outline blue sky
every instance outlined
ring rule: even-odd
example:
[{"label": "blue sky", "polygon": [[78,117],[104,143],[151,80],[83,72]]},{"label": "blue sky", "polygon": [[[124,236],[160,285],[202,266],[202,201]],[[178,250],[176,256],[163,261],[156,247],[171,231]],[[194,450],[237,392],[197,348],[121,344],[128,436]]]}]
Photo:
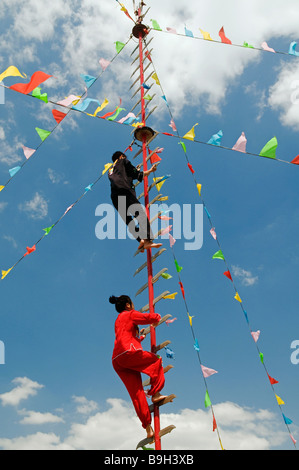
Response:
[{"label": "blue sky", "polygon": [[[145,272],[133,278],[134,271],[146,260],[133,256],[137,245],[131,240],[98,240],[95,234],[97,205],[110,203],[109,180],[105,176],[66,216],[38,246],[36,251],[22,261],[1,283],[0,339],[6,346],[6,364],[0,366],[0,448],[94,449],[132,449],[144,434],[132,410],[127,393],[111,366],[115,313],[108,302],[109,295],[128,293],[138,309],[148,303],[146,292],[135,298],[135,293],[146,281]],[[291,343],[298,339],[298,225],[298,166],[186,141],[188,157],[202,186],[202,195],[213,221],[223,250],[254,331],[261,330],[258,346],[263,353],[269,374],[279,381],[274,392],[285,401],[282,412],[294,422],[289,428],[298,440],[298,366],[291,363]],[[274,135],[278,140],[277,157],[290,162],[299,152],[296,138],[299,125],[298,106],[290,101],[299,66],[295,57],[266,53],[154,32],[152,57],[180,135],[184,135],[197,122],[196,139],[206,142],[221,129],[223,133],[222,145],[232,148],[242,132],[246,134],[248,152],[258,153]],[[219,372],[208,379],[209,391],[224,448],[294,449],[284,423],[231,283],[224,275],[224,262],[211,259],[219,247],[209,233],[210,226],[205,216],[203,248],[197,251],[184,251],[184,240],[178,240],[174,247],[176,257],[183,270],[181,274],[203,364]],[[124,150],[132,141],[132,128],[72,112],[1,193],[0,270],[8,270],[43,234],[43,228],[51,226],[99,175],[115,150]],[[30,77],[37,69],[56,76],[41,86],[54,103],[71,94],[82,94],[85,88],[79,74],[100,75],[100,57],[110,60],[115,56],[115,41],[127,42],[132,26],[116,2],[69,2],[54,1],[46,12],[35,0],[26,3],[17,0],[5,3],[1,17],[1,72],[12,64]],[[175,300],[160,301],[156,312],[178,318],[172,325],[159,327],[158,341],[171,340],[176,359],[170,361],[162,351],[163,361],[176,367],[167,374],[165,392],[177,394],[175,402],[163,410],[162,424],[176,424],[177,430],[165,439],[165,448],[219,449],[218,437],[212,431],[212,416],[204,405],[205,389],[168,241],[163,240],[167,251],[154,266],[156,272],[166,266],[173,279],[155,284],[156,296],[165,290],[179,293]],[[158,20],[163,30],[170,25],[183,33],[185,24],[198,36],[200,27],[216,38],[221,25],[236,45],[246,41],[259,47],[264,39],[274,50],[287,52],[291,42],[297,40],[298,6],[290,0],[283,7],[261,6],[255,1],[249,6],[236,1],[224,12],[215,0],[213,8],[202,6],[195,12],[193,2],[182,11],[179,5],[152,1],[149,16]],[[35,148],[41,143],[34,127],[51,130],[56,126],[49,105],[6,89],[6,104],[0,106],[0,183],[8,181],[8,170],[24,162],[21,144]],[[176,138],[158,135],[155,146],[164,148],[158,176],[171,175],[161,190],[171,203],[195,205],[201,203],[184,155]],[[88,92],[88,97],[100,100],[109,99],[107,111],[113,111],[121,99],[127,113],[132,107],[130,83],[133,40]],[[170,117],[158,87],[153,87],[157,109],[148,123],[159,132],[170,132]],[[4,85],[27,81],[17,78],[5,78]],[[276,32],[273,23],[278,14],[281,19],[280,30]],[[249,21],[240,26],[244,13]]]}]

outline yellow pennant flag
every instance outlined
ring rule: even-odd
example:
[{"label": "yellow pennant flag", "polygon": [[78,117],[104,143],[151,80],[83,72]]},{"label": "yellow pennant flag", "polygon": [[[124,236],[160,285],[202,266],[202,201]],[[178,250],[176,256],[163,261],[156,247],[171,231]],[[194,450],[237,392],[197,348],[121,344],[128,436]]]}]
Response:
[{"label": "yellow pennant flag", "polygon": [[172,294],[166,295],[162,298],[166,299],[169,299],[174,300],[177,294],[178,294],[177,292]]},{"label": "yellow pennant flag", "polygon": [[195,127],[199,124],[197,122],[190,131],[186,134],[185,135],[183,138],[189,140],[194,141],[195,137],[195,130],[194,132]]},{"label": "yellow pennant flag", "polygon": [[279,396],[275,395],[278,403],[278,405],[284,405],[285,403],[284,402]]},{"label": "yellow pennant flag", "polygon": [[200,197],[201,195],[202,185],[201,184],[197,184],[197,187],[198,191]]},{"label": "yellow pennant flag", "polygon": [[25,73],[23,76],[15,66],[10,66],[1,74],[0,75],[0,82],[2,82],[4,78],[12,76],[19,76],[23,78],[26,78],[27,76]]},{"label": "yellow pennant flag", "polygon": [[189,321],[191,328],[192,326],[193,322],[192,318],[193,320],[194,316],[190,316],[189,312],[188,314]]},{"label": "yellow pennant flag", "polygon": [[6,187],[4,186],[0,186],[0,192]]},{"label": "yellow pennant flag", "polygon": [[104,171],[103,169],[102,175],[104,175],[113,165],[112,163],[108,163],[104,165]]},{"label": "yellow pennant flag", "polygon": [[154,183],[156,184],[156,187],[158,191],[159,193],[161,188],[162,187],[166,180],[165,179],[161,182],[159,184],[159,181],[164,177],[160,177],[156,178],[153,178]]},{"label": "yellow pennant flag", "polygon": [[156,82],[157,85],[161,85],[160,84],[158,77],[156,73],[153,73],[152,77]]},{"label": "yellow pennant flag", "polygon": [[12,269],[11,267],[9,270],[5,271],[2,270],[2,276],[1,280],[3,280],[9,273]]},{"label": "yellow pennant flag", "polygon": [[199,28],[201,33],[202,34],[204,39],[207,40],[213,41],[213,40],[208,32],[206,32]]},{"label": "yellow pennant flag", "polygon": [[237,292],[234,298],[241,303],[242,303],[242,301],[238,293]]},{"label": "yellow pennant flag", "polygon": [[165,197],[162,197],[158,200],[161,201],[166,201],[170,198],[167,196],[163,196]]},{"label": "yellow pennant flag", "polygon": [[95,114],[89,114],[87,113],[89,116],[96,117],[98,113],[100,113],[109,103],[108,99],[104,99],[106,100],[101,104],[102,105],[98,107],[94,113]]}]

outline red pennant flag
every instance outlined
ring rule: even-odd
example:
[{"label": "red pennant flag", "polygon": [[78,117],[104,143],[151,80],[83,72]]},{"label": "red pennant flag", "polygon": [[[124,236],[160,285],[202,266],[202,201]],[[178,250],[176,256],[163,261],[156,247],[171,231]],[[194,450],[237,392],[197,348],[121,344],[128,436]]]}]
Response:
[{"label": "red pennant flag", "polygon": [[185,293],[184,288],[182,282],[179,282],[180,287],[182,292],[183,297],[185,300]]},{"label": "red pennant flag", "polygon": [[24,257],[30,254],[36,250],[36,246],[35,244],[32,248],[28,247],[26,247],[27,251],[24,255]]},{"label": "red pennant flag", "polygon": [[223,26],[219,32],[219,35],[221,39],[222,43],[231,44],[233,43],[225,36],[224,28]]},{"label": "red pennant flag", "polygon": [[10,86],[9,88],[13,90],[21,93],[26,94],[30,93],[42,83],[52,77],[52,76],[45,73],[41,71],[38,71],[33,74],[29,83],[27,84],[20,83]]},{"label": "red pennant flag", "polygon": [[127,148],[125,151],[126,153],[129,149],[132,153],[133,149],[131,145],[128,147]]},{"label": "red pennant flag", "polygon": [[274,385],[280,383],[277,381],[268,374],[269,379],[271,384]]},{"label": "red pennant flag", "polygon": [[113,115],[114,113],[115,115],[115,113],[119,107],[118,107],[112,112],[107,113],[103,116],[100,116],[100,118],[104,119]]},{"label": "red pennant flag", "polygon": [[226,277],[232,281],[233,281],[232,277],[230,273],[230,271],[227,271],[223,273]]},{"label": "red pennant flag", "polygon": [[162,160],[155,152],[152,156],[151,154],[150,160],[152,165],[155,163],[156,163]]},{"label": "red pennant flag", "polygon": [[188,163],[188,166],[192,174],[196,173],[195,172],[195,171],[190,163]]},{"label": "red pennant flag", "polygon": [[213,432],[217,429],[217,425],[216,420],[214,414],[213,416]]},{"label": "red pennant flag", "polygon": [[67,114],[61,112],[57,110],[53,109],[52,112],[54,118],[58,124],[65,118]]},{"label": "red pennant flag", "polygon": [[145,55],[147,59],[151,62],[152,62],[152,61],[149,51],[145,51]]},{"label": "red pennant flag", "polygon": [[290,163],[294,164],[299,165],[299,155]]}]

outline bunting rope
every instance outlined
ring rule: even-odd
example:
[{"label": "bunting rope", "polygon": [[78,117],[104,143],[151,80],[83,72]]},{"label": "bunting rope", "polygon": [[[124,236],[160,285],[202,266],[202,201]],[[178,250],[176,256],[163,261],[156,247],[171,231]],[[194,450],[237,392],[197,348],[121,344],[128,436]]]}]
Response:
[{"label": "bunting rope", "polygon": [[234,46],[233,47],[250,49],[258,51],[274,53],[280,55],[299,57],[299,52],[296,51],[297,42],[294,41],[290,44],[288,52],[281,51],[277,51],[272,48],[265,42],[262,43],[261,47],[258,47],[251,45],[245,41],[241,44],[232,43],[232,41],[226,37],[223,26],[218,33],[221,40],[212,39],[210,33],[203,30],[199,28],[201,32],[202,37],[195,36],[191,30],[188,30],[185,25],[185,34],[179,33],[174,28],[168,27],[164,31],[160,26],[156,20],[151,20],[152,24],[152,28],[150,28],[150,31],[157,31],[168,34],[176,35],[182,37],[188,37],[196,40],[207,41],[211,43]]},{"label": "bunting rope", "polygon": [[[13,66],[11,66],[0,75],[0,86],[6,89],[12,90],[40,100],[46,103],[50,102],[52,104],[62,106],[67,109],[66,114],[56,110],[52,110],[53,116],[56,122],[54,128],[50,131],[38,128],[36,130],[42,142],[34,149],[23,146],[23,149],[26,160],[20,165],[9,170],[10,177],[4,185],[0,185],[0,192],[2,192],[17,174],[27,164],[29,160],[41,147],[45,141],[57,128],[60,124],[73,110],[80,111],[80,108],[76,109],[72,107],[67,106],[66,103],[80,102],[80,101],[87,92],[101,77],[109,65],[113,63],[113,62],[120,53],[131,40],[131,36],[126,43],[116,42],[116,55],[109,61],[100,58],[100,65],[103,67],[101,73],[96,77],[92,77],[88,75],[81,75],[86,84],[85,92],[79,96],[71,95],[66,99],[58,103],[51,101],[49,101],[46,93],[42,94],[39,85],[52,76],[45,74],[42,72],[35,72],[32,76],[30,82],[27,84],[17,84],[9,87],[1,83],[4,78],[11,76],[20,76],[24,78],[17,68]],[[105,101],[101,106],[107,105]],[[94,102],[98,100],[90,100]]]},{"label": "bunting rope", "polygon": [[[291,433],[289,425],[293,423],[293,422],[290,418],[286,417],[282,410],[281,406],[285,404],[283,400],[276,394],[273,385],[279,383],[278,381],[269,375],[264,359],[264,354],[260,350],[257,344],[258,338],[259,340],[260,331],[254,332],[251,328],[248,315],[244,307],[243,302],[239,294],[234,281],[231,275],[230,269],[222,250],[218,235],[216,234],[215,227],[212,221],[212,218],[209,212],[206,204],[202,196],[202,184],[198,183],[195,174],[195,172],[190,162],[187,152],[186,147],[182,146],[188,167],[192,174],[194,182],[205,211],[208,218],[211,229],[210,232],[217,244],[219,249],[213,256],[213,259],[220,259],[225,262],[227,270],[224,274],[227,277],[232,281],[235,292],[235,298],[240,304],[250,332],[251,336],[254,340],[259,357],[259,359],[263,366],[271,385],[272,390],[273,392],[284,422],[291,439],[294,445],[295,449],[297,449],[296,445],[296,441]],[[171,119],[174,123],[172,112],[166,100],[167,105]],[[163,88],[160,82],[159,83],[164,97],[165,95]],[[176,128],[176,131],[179,138],[179,134]],[[155,70],[154,63],[153,66]]]}]

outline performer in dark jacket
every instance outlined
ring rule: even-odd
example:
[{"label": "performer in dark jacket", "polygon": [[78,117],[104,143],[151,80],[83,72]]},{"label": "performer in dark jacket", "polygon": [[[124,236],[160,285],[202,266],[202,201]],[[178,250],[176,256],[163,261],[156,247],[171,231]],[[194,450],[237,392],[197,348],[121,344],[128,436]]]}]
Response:
[{"label": "performer in dark jacket", "polygon": [[[144,249],[157,248],[161,247],[162,243],[153,243],[153,236],[148,218],[144,208],[137,199],[133,181],[136,180],[142,182],[144,177],[146,177],[152,172],[156,171],[157,165],[153,165],[151,169],[143,172],[134,167],[122,152],[119,151],[114,153],[112,157],[113,165],[108,174],[111,185],[111,199],[114,206],[124,221],[128,226],[130,232],[139,243],[139,249],[144,252]],[[137,213],[139,228],[138,234],[134,221]]]}]

